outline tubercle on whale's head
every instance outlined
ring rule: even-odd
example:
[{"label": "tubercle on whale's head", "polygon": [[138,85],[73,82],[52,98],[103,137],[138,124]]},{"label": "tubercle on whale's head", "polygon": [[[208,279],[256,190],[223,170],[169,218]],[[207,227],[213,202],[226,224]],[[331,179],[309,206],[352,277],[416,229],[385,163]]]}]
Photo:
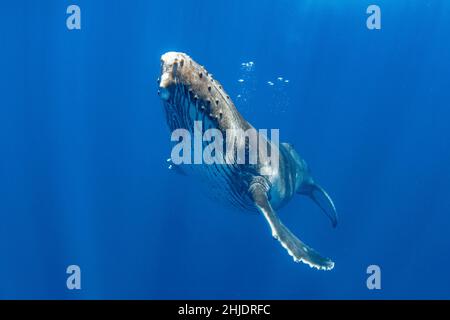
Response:
[{"label": "tubercle on whale's head", "polygon": [[166,101],[170,99],[171,95],[171,89],[175,83],[184,77],[181,77],[184,67],[188,61],[192,61],[189,56],[183,53],[179,52],[167,52],[161,56],[161,73],[159,81],[159,94],[162,99]]},{"label": "tubercle on whale's head", "polygon": [[159,86],[158,93],[163,103],[166,112],[170,113],[171,118],[178,117],[181,122],[189,121],[188,124],[183,123],[181,124],[189,126],[196,116],[203,115],[215,125],[225,128],[233,125],[232,121],[240,121],[240,125],[244,126],[249,126],[237,111],[231,99],[227,94],[220,83],[204,67],[193,60],[189,55],[179,52],[167,52],[161,56],[161,74],[158,82]]}]

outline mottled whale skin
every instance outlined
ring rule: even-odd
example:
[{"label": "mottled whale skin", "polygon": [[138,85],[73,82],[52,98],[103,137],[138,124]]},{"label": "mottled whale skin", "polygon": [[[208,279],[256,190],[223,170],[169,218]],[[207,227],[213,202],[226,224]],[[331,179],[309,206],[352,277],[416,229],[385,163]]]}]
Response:
[{"label": "mottled whale skin", "polygon": [[[189,165],[194,173],[208,184],[208,188],[221,193],[222,197],[241,209],[260,212],[266,219],[273,235],[297,262],[301,261],[320,270],[331,270],[334,266],[334,262],[324,257],[298,239],[281,221],[275,211],[283,206],[296,194],[304,194],[314,200],[331,220],[334,228],[337,223],[337,216],[335,207],[330,197],[312,178],[307,165],[290,144],[284,143],[276,145],[262,135],[258,137],[265,140],[269,149],[278,150],[279,162],[276,166],[261,153],[256,164],[213,164]],[[194,132],[194,121],[202,121],[204,130],[211,128],[217,129],[224,133],[229,129],[238,128],[245,130],[253,128],[240,114],[220,83],[203,67],[186,54],[178,52],[168,52],[161,56],[161,72],[158,92],[163,104],[167,123],[171,131],[182,128]],[[248,153],[248,146],[243,139],[236,138],[238,149],[243,149]]]}]

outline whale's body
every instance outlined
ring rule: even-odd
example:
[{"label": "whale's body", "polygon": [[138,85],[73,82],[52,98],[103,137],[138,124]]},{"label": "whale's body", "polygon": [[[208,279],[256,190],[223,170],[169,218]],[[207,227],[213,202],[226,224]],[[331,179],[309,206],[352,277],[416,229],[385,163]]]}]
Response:
[{"label": "whale's body", "polygon": [[[222,199],[228,201],[239,208],[261,212],[268,222],[273,235],[288,251],[295,261],[302,261],[316,268],[326,270],[333,269],[334,263],[329,259],[323,257],[302,242],[285,227],[279,219],[275,211],[287,203],[297,193],[309,195],[325,212],[331,219],[334,227],[337,221],[334,204],[326,192],[312,180],[306,163],[289,144],[284,143],[276,145],[263,135],[257,135],[271,152],[277,151],[279,161],[275,163],[258,151],[258,162],[251,164],[197,164],[189,165],[189,171],[207,183],[209,189],[215,194],[220,194]],[[185,129],[193,134],[195,123],[202,122],[203,130],[216,129],[225,134],[236,143],[235,148],[249,154],[249,145],[238,133],[243,131],[228,129],[240,129],[244,131],[254,128],[240,114],[219,82],[201,66],[184,53],[168,52],[161,57],[161,75],[159,81],[159,94],[163,103],[167,123],[170,130]]]}]

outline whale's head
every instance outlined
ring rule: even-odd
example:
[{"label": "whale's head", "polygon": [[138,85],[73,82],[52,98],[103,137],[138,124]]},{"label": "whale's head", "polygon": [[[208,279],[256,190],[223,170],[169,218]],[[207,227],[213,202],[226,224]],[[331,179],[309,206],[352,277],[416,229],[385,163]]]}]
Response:
[{"label": "whale's head", "polygon": [[210,79],[206,79],[206,71],[186,54],[179,52],[167,52],[161,56],[161,73],[158,82],[159,85],[158,92],[163,104],[169,129],[173,130],[181,128],[192,130],[194,123],[197,119],[204,119],[203,115],[211,109],[207,110],[206,106],[210,107],[211,103],[207,105],[206,100],[209,93],[204,83]]},{"label": "whale's head", "polygon": [[183,73],[187,68],[183,68],[185,64],[190,58],[186,54],[178,52],[168,52],[161,56],[161,74],[159,80],[159,95],[162,100],[167,101],[174,100],[175,91],[177,83],[182,84],[184,78]]},{"label": "whale's head", "polygon": [[205,127],[223,129],[231,126],[231,121],[242,120],[230,98],[226,93],[220,83],[211,76],[205,68],[194,61],[191,57],[184,53],[178,52],[167,52],[161,56],[161,72],[158,82],[158,93],[163,103],[169,128],[172,130],[179,128],[193,129],[194,121],[202,121]]}]

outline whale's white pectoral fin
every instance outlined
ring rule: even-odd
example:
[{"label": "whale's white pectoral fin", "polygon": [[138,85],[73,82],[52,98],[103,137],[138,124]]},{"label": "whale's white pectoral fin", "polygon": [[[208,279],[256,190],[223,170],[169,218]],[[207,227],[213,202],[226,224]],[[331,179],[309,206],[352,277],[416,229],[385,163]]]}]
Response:
[{"label": "whale's white pectoral fin", "polygon": [[266,219],[271,229],[273,237],[278,240],[293,258],[297,262],[303,262],[312,267],[322,270],[330,270],[334,268],[334,262],[327,258],[323,257],[313,249],[306,245],[293,234],[281,221],[276,213],[272,208],[268,199],[267,194],[264,188],[253,187],[250,191],[256,206]]}]

